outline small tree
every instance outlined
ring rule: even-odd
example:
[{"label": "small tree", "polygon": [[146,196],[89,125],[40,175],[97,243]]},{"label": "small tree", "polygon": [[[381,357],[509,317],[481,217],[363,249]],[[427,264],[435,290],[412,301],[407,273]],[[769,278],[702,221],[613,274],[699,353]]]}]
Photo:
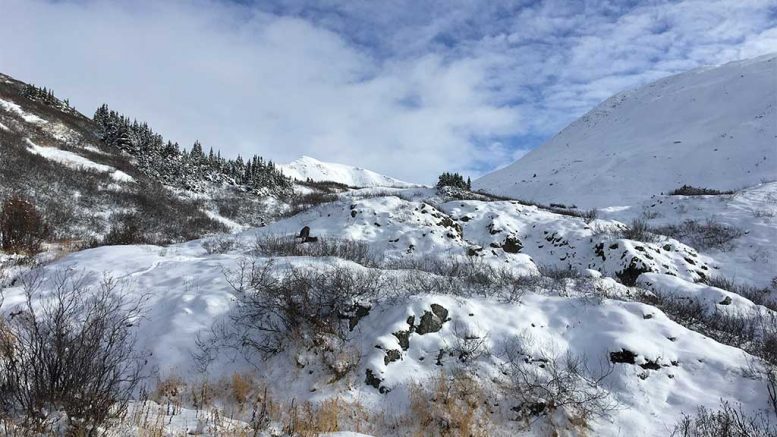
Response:
[{"label": "small tree", "polygon": [[13,195],[3,203],[0,215],[0,248],[6,252],[32,254],[39,253],[42,242],[49,234],[49,229],[42,216],[37,210],[32,202],[18,195]]},{"label": "small tree", "polygon": [[463,176],[458,173],[453,173],[445,172],[439,176],[438,181],[436,186],[439,188],[446,187],[446,186],[469,190],[471,186],[471,182],[468,177],[467,181],[464,180]]}]

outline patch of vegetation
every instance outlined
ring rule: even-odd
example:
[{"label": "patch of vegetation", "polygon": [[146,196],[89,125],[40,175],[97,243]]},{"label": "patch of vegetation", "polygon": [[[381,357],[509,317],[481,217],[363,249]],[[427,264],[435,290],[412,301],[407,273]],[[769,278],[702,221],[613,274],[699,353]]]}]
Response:
[{"label": "patch of vegetation", "polygon": [[689,185],[684,185],[679,188],[673,190],[669,192],[669,195],[697,196],[702,195],[728,195],[733,194],[733,191],[723,191],[715,189],[694,187]]},{"label": "patch of vegetation", "polygon": [[686,244],[699,250],[718,249],[725,250],[729,248],[729,242],[745,234],[742,230],[729,225],[725,225],[710,218],[703,222],[692,220],[687,220],[677,225],[666,225],[652,229],[652,232],[666,235]]},{"label": "patch of vegetation", "polygon": [[436,185],[437,188],[452,187],[461,189],[466,190],[471,190],[471,181],[469,177],[465,180],[461,174],[457,173],[453,173],[445,172],[438,177],[438,181]]},{"label": "patch of vegetation", "polygon": [[682,419],[675,426],[671,435],[673,437],[769,437],[777,435],[777,424],[770,421],[768,416],[761,412],[750,414],[744,412],[741,407],[735,408],[727,402],[723,402],[719,410],[713,410],[700,406],[694,416],[684,414]]},{"label": "patch of vegetation", "polygon": [[50,230],[42,215],[31,201],[19,195],[13,195],[4,201],[0,209],[0,248],[7,253],[17,253],[29,255],[33,255],[39,252],[42,244],[50,234]]}]

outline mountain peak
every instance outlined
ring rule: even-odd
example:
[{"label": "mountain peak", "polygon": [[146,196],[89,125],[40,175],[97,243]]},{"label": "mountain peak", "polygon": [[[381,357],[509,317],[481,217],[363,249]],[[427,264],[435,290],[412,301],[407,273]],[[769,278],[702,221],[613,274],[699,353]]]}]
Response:
[{"label": "mountain peak", "polygon": [[281,172],[290,177],[303,181],[309,179],[317,182],[326,181],[335,182],[354,187],[413,187],[418,185],[409,183],[362,168],[344,164],[325,162],[307,155],[303,155],[290,163],[277,165]]}]

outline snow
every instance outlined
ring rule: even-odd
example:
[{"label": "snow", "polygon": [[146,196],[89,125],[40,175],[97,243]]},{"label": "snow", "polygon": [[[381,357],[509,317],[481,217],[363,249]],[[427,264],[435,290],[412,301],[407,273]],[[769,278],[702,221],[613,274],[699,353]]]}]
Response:
[{"label": "snow", "polygon": [[19,116],[25,121],[31,123],[45,123],[45,120],[37,116],[38,115],[31,114],[25,111],[18,105],[16,103],[1,99],[0,100],[0,108],[6,111],[12,112]]},{"label": "snow", "polygon": [[733,240],[729,246],[718,249],[709,249],[704,253],[716,259],[720,275],[741,282],[763,287],[769,286],[777,272],[774,268],[777,257],[777,247],[774,243],[777,232],[777,182],[760,184],[741,190],[732,195],[690,196],[657,196],[633,206],[624,208],[605,208],[600,211],[600,216],[627,223],[636,218],[643,218],[652,226],[679,224],[687,220],[694,220],[703,223],[710,220],[739,229],[745,234]]},{"label": "snow", "polygon": [[573,204],[583,208],[633,205],[654,195],[668,192],[685,184],[724,190],[733,190],[777,179],[777,57],[773,54],[750,60],[730,63],[716,68],[705,68],[665,78],[635,90],[626,91],[613,96],[573,123],[547,142],[507,167],[487,175],[473,182],[474,188],[527,200]]},{"label": "snow", "polygon": [[369,170],[342,164],[323,162],[309,156],[304,156],[290,163],[278,165],[279,170],[286,176],[303,181],[310,179],[317,182],[322,181],[332,181],[354,187],[413,187],[417,185],[379,174]]},{"label": "snow", "polygon": [[28,151],[72,168],[93,170],[99,172],[111,173],[111,177],[118,182],[133,182],[134,178],[127,174],[110,166],[96,163],[75,153],[51,147],[46,147],[38,146],[30,140],[26,139],[28,146]]},{"label": "snow", "polygon": [[[602,384],[621,406],[608,418],[591,421],[593,435],[662,435],[685,413],[692,414],[700,404],[715,409],[722,399],[741,403],[747,412],[766,407],[766,394],[759,382],[746,372],[753,357],[675,323],[656,308],[645,304],[555,292],[528,292],[515,302],[463,293],[459,296],[424,293],[399,299],[379,299],[352,332],[341,349],[354,350],[361,357],[357,368],[344,380],[332,382],[318,355],[291,345],[288,350],[266,361],[247,361],[230,349],[218,353],[203,374],[192,358],[198,335],[207,334],[217,323],[227,323],[240,295],[228,285],[224,275],[250,253],[257,236],[296,234],[302,226],[310,226],[312,235],[361,241],[381,260],[465,257],[469,249],[483,247],[475,258],[484,263],[507,267],[518,273],[535,274],[539,265],[569,266],[593,272],[590,276],[615,276],[633,258],[654,270],[638,279],[644,287],[699,296],[714,309],[739,313],[767,311],[740,296],[693,282],[702,265],[714,270],[720,263],[711,255],[703,255],[675,240],[641,243],[596,233],[593,225],[617,226],[617,222],[602,218],[592,223],[513,202],[490,202],[445,199],[429,189],[393,190],[394,195],[358,197],[371,190],[350,191],[338,202],[324,204],[284,220],[234,235],[236,246],[224,254],[208,254],[200,240],[164,247],[146,245],[101,247],[68,255],[43,267],[47,278],[64,269],[79,271],[93,284],[107,274],[123,283],[121,292],[132,298],[146,297],[147,314],[136,326],[141,349],[150,353],[148,365],[161,375],[177,375],[188,381],[215,380],[240,372],[256,372],[277,403],[319,402],[337,397],[346,401],[358,401],[367,411],[390,420],[408,415],[411,385],[438,377],[442,369],[453,372],[461,365],[456,358],[440,352],[469,336],[480,336],[491,353],[477,359],[469,370],[496,405],[492,435],[515,435],[515,424],[508,420],[513,402],[503,392],[506,344],[516,341],[527,356],[574,354],[585,358],[592,370],[608,359],[608,354],[626,349],[636,354],[635,364],[617,364]],[[410,333],[408,350],[402,350],[395,332],[408,329],[408,316],[418,321],[435,303],[448,310],[448,319],[440,331],[424,334]],[[367,267],[335,258],[288,257],[277,259],[273,268],[280,273],[292,266],[324,270],[336,266],[367,272]],[[184,409],[165,419],[166,433],[189,432],[205,425],[202,412]],[[24,292],[17,286],[4,289],[4,310],[9,311],[22,302]],[[510,234],[523,242],[521,253],[509,253],[499,247]],[[626,291],[609,277],[592,279],[597,287]],[[365,383],[367,369],[378,378],[386,394]],[[762,199],[761,207],[766,207],[767,194],[747,193],[734,198]],[[400,360],[386,363],[386,350],[399,349]],[[359,430],[379,436],[392,432],[375,424],[375,428]],[[384,268],[383,274],[398,278],[405,273]],[[242,427],[247,417],[237,417],[229,426]],[[718,303],[727,295],[733,302],[723,309]],[[594,248],[604,241],[604,258]],[[656,363],[658,369],[645,369],[639,364]],[[261,265],[270,259],[256,258]]]}]

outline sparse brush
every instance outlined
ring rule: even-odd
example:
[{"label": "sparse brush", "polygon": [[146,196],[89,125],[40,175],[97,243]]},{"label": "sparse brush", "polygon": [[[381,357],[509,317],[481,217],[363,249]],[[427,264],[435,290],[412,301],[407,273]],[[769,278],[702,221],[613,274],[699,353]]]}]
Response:
[{"label": "sparse brush", "polygon": [[305,242],[293,236],[260,235],[255,239],[254,251],[257,255],[268,256],[285,256],[336,257],[352,261],[365,266],[376,266],[378,262],[377,257],[373,255],[368,244],[362,241],[318,237],[316,242]]},{"label": "sparse brush", "polygon": [[699,407],[694,416],[684,414],[682,419],[675,426],[670,436],[674,437],[771,437],[777,435],[777,425],[763,413],[748,414],[742,410],[741,405],[735,408],[727,402],[722,402],[719,410],[710,410],[703,406]]},{"label": "sparse brush", "polygon": [[744,234],[742,230],[732,226],[723,224],[711,218],[703,222],[692,220],[687,220],[677,225],[668,225],[659,227],[652,230],[652,232],[663,234],[673,238],[690,246],[700,250],[715,249],[726,250],[730,248],[730,242]]},{"label": "sparse brush", "polygon": [[649,243],[658,241],[659,237],[655,233],[653,229],[649,226],[648,222],[637,217],[636,219],[632,220],[630,224],[623,232],[623,238]]}]

